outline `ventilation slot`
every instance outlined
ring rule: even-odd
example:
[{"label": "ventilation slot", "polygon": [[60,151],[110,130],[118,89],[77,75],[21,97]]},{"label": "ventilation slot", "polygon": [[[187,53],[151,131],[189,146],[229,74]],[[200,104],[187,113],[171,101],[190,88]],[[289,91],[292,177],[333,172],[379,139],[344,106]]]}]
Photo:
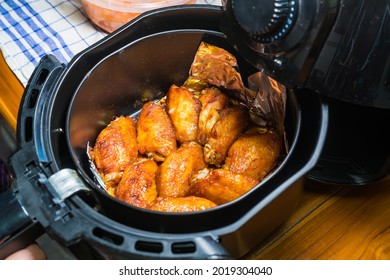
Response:
[{"label": "ventilation slot", "polygon": [[104,230],[100,228],[96,227],[95,229],[94,227],[93,233],[95,236],[101,239],[116,245],[120,245],[123,244],[124,240],[124,238],[123,237],[112,233]]},{"label": "ventilation slot", "polygon": [[31,141],[32,140],[33,130],[32,126],[33,122],[32,117],[27,117],[24,121],[24,141],[27,142]]},{"label": "ventilation slot", "polygon": [[173,243],[171,248],[173,253],[178,254],[183,254],[194,253],[196,250],[196,246],[194,242],[182,242],[178,243]]},{"label": "ventilation slot", "polygon": [[141,241],[137,241],[135,245],[135,249],[139,251],[149,252],[154,253],[161,253],[163,250],[163,246],[161,243],[157,242],[151,242]]},{"label": "ventilation slot", "polygon": [[36,84],[38,85],[42,85],[45,81],[48,76],[49,72],[50,71],[46,69],[42,69],[39,74],[36,80]]},{"label": "ventilation slot", "polygon": [[30,109],[35,107],[36,103],[38,99],[39,94],[39,90],[35,89],[34,88],[31,92],[31,94],[29,98],[28,105],[28,106]]}]

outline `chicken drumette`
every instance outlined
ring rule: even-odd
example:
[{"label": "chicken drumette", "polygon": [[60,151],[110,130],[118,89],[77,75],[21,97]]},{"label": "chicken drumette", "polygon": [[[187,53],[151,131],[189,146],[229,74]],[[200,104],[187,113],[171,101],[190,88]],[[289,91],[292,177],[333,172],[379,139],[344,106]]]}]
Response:
[{"label": "chicken drumette", "polygon": [[145,208],[155,201],[157,197],[157,191],[155,179],[155,175],[158,168],[157,164],[153,160],[145,159],[140,159],[140,160],[130,163],[125,170],[122,176],[122,178],[118,185],[115,189],[115,197],[119,199],[132,205]]},{"label": "chicken drumette", "polygon": [[211,131],[215,123],[220,119],[220,115],[218,111],[226,107],[228,99],[226,95],[221,92],[218,88],[214,87],[210,87],[203,90],[199,99],[200,103],[201,101],[202,107],[199,116],[199,121],[198,125],[199,129],[198,136],[198,141],[201,145],[205,145],[208,135]]},{"label": "chicken drumette", "polygon": [[179,149],[178,149],[166,158],[166,159],[159,167],[156,177],[158,191],[159,197],[179,197],[186,196],[189,188],[191,179],[194,173],[206,167],[206,165],[203,159],[203,154],[202,147],[196,142],[184,143]]},{"label": "chicken drumette", "polygon": [[212,170],[204,169],[197,174],[193,179],[190,186],[189,195],[203,197],[212,201],[219,205],[229,202],[239,197],[254,187],[259,181],[249,175],[236,173],[223,169],[214,169]]},{"label": "chicken drumette", "polygon": [[243,131],[246,127],[248,119],[248,113],[246,108],[240,105],[235,106],[226,108],[219,111],[218,112],[220,116],[218,121],[214,125],[211,130],[208,134],[206,139],[206,143],[204,147],[204,157],[206,162],[213,165],[217,167],[221,167],[225,160],[228,151],[230,147],[237,138]]},{"label": "chicken drumette", "polygon": [[142,108],[137,125],[137,136],[139,152],[140,154],[144,154],[158,162],[164,161],[166,157],[176,150],[177,147],[175,133],[172,123],[164,107],[153,102],[147,102]]},{"label": "chicken drumette", "polygon": [[129,163],[136,159],[138,155],[138,150],[136,136],[136,126],[135,122],[132,118],[120,116],[111,121],[109,125],[100,132],[97,138],[93,149],[90,150],[90,155],[96,166],[98,171],[106,185],[111,186],[115,186],[121,178],[123,172]]},{"label": "chicken drumette", "polygon": [[213,202],[207,199],[199,197],[193,196],[187,196],[185,197],[174,197],[158,198],[155,203],[151,205],[149,209],[156,211],[167,212],[188,212],[205,210],[211,208],[218,206]]},{"label": "chicken drumette", "polygon": [[194,96],[192,92],[183,86],[179,87],[174,85],[172,85],[169,90],[166,97],[166,102],[167,110],[168,114],[172,121],[175,131],[177,140],[182,143],[196,141],[198,136],[198,123],[199,115],[201,108],[201,102]]},{"label": "chicken drumette", "polygon": [[268,133],[256,134],[246,134],[239,137],[230,148],[225,163],[224,168],[237,173],[244,173],[250,175],[260,181],[275,167],[279,158],[282,148],[282,138],[275,133],[267,132]]}]

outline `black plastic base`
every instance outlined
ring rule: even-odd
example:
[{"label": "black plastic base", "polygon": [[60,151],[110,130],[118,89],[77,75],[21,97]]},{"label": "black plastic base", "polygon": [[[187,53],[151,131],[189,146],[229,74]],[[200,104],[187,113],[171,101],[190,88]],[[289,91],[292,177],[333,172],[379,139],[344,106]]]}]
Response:
[{"label": "black plastic base", "polygon": [[390,175],[390,135],[388,131],[390,118],[390,110],[361,106],[333,99],[329,99],[329,126],[324,148],[322,152],[321,157],[315,168],[309,174],[309,178],[312,179],[326,182],[350,185],[366,185],[383,179]]}]

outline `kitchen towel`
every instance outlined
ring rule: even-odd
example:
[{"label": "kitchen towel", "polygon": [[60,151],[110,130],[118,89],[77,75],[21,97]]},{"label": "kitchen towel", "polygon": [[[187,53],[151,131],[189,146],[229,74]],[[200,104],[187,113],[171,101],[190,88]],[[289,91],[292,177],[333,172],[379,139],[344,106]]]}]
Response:
[{"label": "kitchen towel", "polygon": [[[0,49],[7,63],[11,69],[25,87],[32,73],[42,57],[47,54],[52,54],[62,63],[67,64],[75,55],[108,34],[93,25],[86,15],[84,11],[80,0],[29,0],[25,1],[19,0],[0,0]],[[197,4],[211,4],[220,5],[222,0],[197,0]]]}]

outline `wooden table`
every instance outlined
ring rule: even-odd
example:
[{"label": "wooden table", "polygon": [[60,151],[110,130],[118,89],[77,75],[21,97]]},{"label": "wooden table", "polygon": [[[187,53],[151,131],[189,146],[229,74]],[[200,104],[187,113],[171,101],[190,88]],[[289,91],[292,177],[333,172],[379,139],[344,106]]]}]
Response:
[{"label": "wooden table", "polygon": [[[247,259],[297,259],[301,260],[316,259],[347,259],[351,260],[364,259],[390,259],[390,182],[387,180],[374,185],[354,187],[349,187],[327,184],[317,184],[307,183],[300,201],[295,211],[288,220],[284,223],[256,248],[243,257]],[[18,109],[23,91],[23,87],[8,67],[0,54],[0,112],[14,130],[16,126]]]},{"label": "wooden table", "polygon": [[23,86],[10,69],[6,63],[3,56],[0,51],[0,113],[16,132],[16,127],[18,111],[21,98],[24,89]]},{"label": "wooden table", "polygon": [[348,259],[353,260],[366,259],[370,260],[377,259],[390,260],[390,183],[385,181],[375,185],[356,187],[350,187],[329,185],[307,184],[304,189],[303,195],[297,209],[287,221],[256,249],[251,252],[245,257],[249,259],[297,259],[301,260],[318,259],[334,260]]}]

